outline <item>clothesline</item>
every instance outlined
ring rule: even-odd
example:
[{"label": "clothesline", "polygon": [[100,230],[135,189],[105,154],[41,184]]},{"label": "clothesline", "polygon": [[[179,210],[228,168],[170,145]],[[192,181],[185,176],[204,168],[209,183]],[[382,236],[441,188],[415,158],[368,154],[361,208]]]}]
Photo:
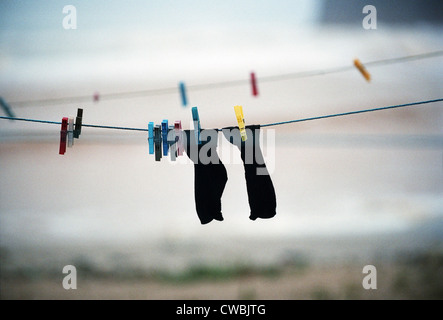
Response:
[{"label": "clothesline", "polygon": [[[355,69],[354,65],[350,64],[345,66],[336,67],[324,69],[298,72],[269,76],[260,77],[258,80],[261,82],[269,82],[317,76],[349,71]],[[178,87],[169,87],[167,88],[153,89],[134,91],[107,93],[98,95],[100,100],[108,100],[158,95],[178,93]],[[57,98],[36,100],[16,101],[8,102],[14,107],[22,107],[34,105],[43,105],[76,103],[92,101],[93,95],[85,95],[83,96],[76,96]],[[418,60],[427,59],[440,56],[443,56],[443,50],[414,55],[412,55],[388,59],[377,60],[363,63],[366,66],[370,66],[374,67]],[[230,87],[241,85],[248,84],[249,80],[243,79],[241,80],[235,80],[202,84],[192,85],[187,86],[187,90],[194,91]]]},{"label": "clothesline", "polygon": [[[399,108],[409,107],[413,106],[424,105],[443,101],[443,98],[437,98],[439,99],[428,100],[408,103],[368,109],[358,110],[340,113],[331,114],[312,117],[279,122],[264,124],[259,125],[263,127],[277,126],[286,124],[302,122],[337,117],[366,113]],[[147,132],[149,128],[140,128],[128,127],[112,126],[89,124],[83,124],[82,122],[82,127],[86,127],[106,129],[124,130],[135,131],[140,131]],[[61,122],[57,121],[40,120],[36,119],[22,118],[8,117],[4,116],[0,116],[0,119],[9,120],[32,122],[37,123],[50,124],[61,125]],[[218,129],[219,131],[222,129]]]}]

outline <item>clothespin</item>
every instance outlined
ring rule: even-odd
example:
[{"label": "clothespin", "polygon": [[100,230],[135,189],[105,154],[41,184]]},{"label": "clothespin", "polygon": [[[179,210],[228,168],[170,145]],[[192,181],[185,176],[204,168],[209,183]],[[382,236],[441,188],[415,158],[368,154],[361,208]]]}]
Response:
[{"label": "clothespin", "polygon": [[186,107],[187,105],[187,101],[186,90],[184,82],[180,82],[179,85],[180,93],[183,107]]},{"label": "clothespin", "polygon": [[183,144],[182,128],[181,121],[175,121],[174,126],[175,134],[176,148],[177,152],[177,156],[182,156],[184,147]]},{"label": "clothespin", "polygon": [[67,145],[70,149],[73,145],[74,143],[74,131],[73,133],[74,127],[74,119],[73,117],[69,117],[68,119],[68,123],[67,138],[68,138],[67,143]]},{"label": "clothespin", "polygon": [[67,130],[68,123],[68,119],[67,117],[63,117],[62,119],[60,135],[60,143],[59,154],[61,155],[65,154],[66,150]]},{"label": "clothespin", "polygon": [[149,154],[154,154],[154,124],[153,122],[149,122],[148,127],[148,136],[149,150]]},{"label": "clothespin", "polygon": [[371,76],[364,66],[359,60],[360,59],[355,59],[354,62],[355,67],[357,68],[368,82],[370,82],[371,78]]},{"label": "clothespin", "polygon": [[192,114],[194,126],[195,139],[197,144],[201,144],[200,137],[200,133],[201,129],[199,116],[197,107],[193,107],[192,110]]},{"label": "clothespin", "polygon": [[177,146],[176,145],[175,138],[174,127],[172,124],[170,127],[169,125],[168,136],[168,143],[170,146],[170,155],[171,161],[176,161],[177,154],[176,153]]},{"label": "clothespin", "polygon": [[161,151],[162,147],[161,142],[162,142],[161,131],[161,127],[160,125],[156,125],[154,128],[154,140],[155,156],[155,160],[159,162],[162,157],[162,155]]},{"label": "clothespin", "polygon": [[258,94],[258,90],[256,80],[255,73],[253,72],[251,72],[250,77],[250,79],[252,91],[253,96],[257,96]]},{"label": "clothespin", "polygon": [[162,135],[163,145],[163,155],[166,156],[168,155],[169,148],[168,141],[167,136],[168,138],[168,132],[169,128],[168,124],[168,120],[163,120],[161,126]]},{"label": "clothespin", "polygon": [[74,135],[75,136],[73,137],[78,139],[81,133],[82,123],[82,121],[83,109],[79,108],[77,110],[77,115],[75,123]]},{"label": "clothespin", "polygon": [[4,111],[7,115],[8,117],[15,118],[15,116],[10,107],[4,100],[1,96],[0,98],[0,105]]},{"label": "clothespin", "polygon": [[99,92],[95,91],[97,92],[94,92],[93,97],[93,102],[98,102],[100,98]]},{"label": "clothespin", "polygon": [[234,108],[238,124],[242,140],[242,141],[246,141],[247,140],[247,136],[245,128],[245,123],[242,106],[234,106]]}]

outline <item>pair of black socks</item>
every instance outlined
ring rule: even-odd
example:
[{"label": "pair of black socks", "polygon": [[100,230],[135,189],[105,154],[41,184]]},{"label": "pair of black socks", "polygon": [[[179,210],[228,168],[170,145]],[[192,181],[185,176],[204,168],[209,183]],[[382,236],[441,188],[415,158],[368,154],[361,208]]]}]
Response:
[{"label": "pair of black socks", "polygon": [[[191,130],[185,130],[186,138],[186,153],[194,164],[194,179],[196,211],[201,223],[206,224],[214,220],[223,221],[221,209],[221,197],[228,179],[226,170],[216,151],[218,136],[218,130],[201,130],[200,140],[202,144],[197,144],[196,132]],[[231,127],[222,129],[223,134],[228,141],[239,148],[245,171],[245,176],[247,187],[248,199],[251,211],[249,218],[252,220],[259,218],[265,219],[274,217],[276,213],[276,198],[273,184],[266,167],[262,153],[259,145],[260,137],[260,125],[246,126],[247,136],[247,141],[242,141],[238,127]]]}]

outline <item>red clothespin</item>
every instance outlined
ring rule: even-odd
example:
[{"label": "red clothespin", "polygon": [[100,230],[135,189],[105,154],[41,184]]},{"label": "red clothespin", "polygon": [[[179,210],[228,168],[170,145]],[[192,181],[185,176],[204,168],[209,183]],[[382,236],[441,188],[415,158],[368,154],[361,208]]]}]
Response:
[{"label": "red clothespin", "polygon": [[250,79],[252,90],[253,97],[254,96],[258,96],[258,90],[256,80],[255,73],[253,72],[252,71],[250,75]]},{"label": "red clothespin", "polygon": [[175,134],[176,148],[177,152],[177,156],[182,156],[183,154],[183,150],[184,148],[183,143],[182,128],[181,121],[175,121],[174,126]]},{"label": "red clothespin", "polygon": [[68,118],[67,117],[63,117],[61,125],[60,138],[60,144],[59,153],[60,155],[64,155],[66,151],[67,132],[68,120]]}]

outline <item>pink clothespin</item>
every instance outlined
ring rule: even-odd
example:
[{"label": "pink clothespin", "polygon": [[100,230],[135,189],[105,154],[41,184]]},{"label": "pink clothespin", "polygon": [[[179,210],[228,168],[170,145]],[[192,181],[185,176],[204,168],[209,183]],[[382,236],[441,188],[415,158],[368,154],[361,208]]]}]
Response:
[{"label": "pink clothespin", "polygon": [[250,75],[250,79],[252,90],[253,97],[254,96],[258,96],[258,90],[256,80],[255,73],[253,72],[252,71]]},{"label": "pink clothespin", "polygon": [[93,100],[94,102],[98,102],[100,98],[100,96],[98,92],[96,92],[98,91],[94,92],[93,96]]},{"label": "pink clothespin", "polygon": [[182,156],[183,154],[184,145],[183,147],[182,128],[181,121],[175,121],[174,126],[175,134],[176,148],[177,152],[177,156]]}]

